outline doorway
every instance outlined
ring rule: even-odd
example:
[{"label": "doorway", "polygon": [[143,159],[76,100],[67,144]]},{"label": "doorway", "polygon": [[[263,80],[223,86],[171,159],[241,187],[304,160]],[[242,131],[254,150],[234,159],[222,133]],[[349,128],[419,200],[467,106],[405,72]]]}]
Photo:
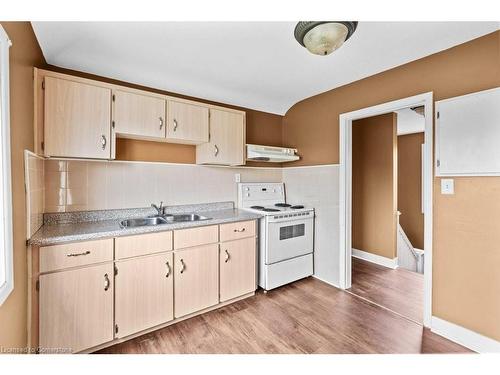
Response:
[{"label": "doorway", "polygon": [[[373,262],[358,261],[358,259],[352,260],[352,255],[359,255],[353,245],[353,234],[356,235],[356,229],[352,226],[353,210],[353,146],[353,123],[357,120],[383,115],[394,116],[395,112],[416,108],[420,111],[424,118],[424,140],[422,164],[423,168],[422,197],[422,210],[424,214],[423,222],[425,257],[425,262],[423,262],[424,276],[422,281],[423,285],[423,293],[417,297],[422,299],[421,318],[417,320],[425,326],[430,326],[431,316],[432,255],[432,97],[432,93],[427,93],[343,114],[340,117],[340,250],[339,258],[340,270],[340,286],[344,289],[352,288],[353,269],[354,265],[354,275],[366,275],[368,270],[372,265],[377,268],[370,270],[371,274],[380,276],[387,270],[396,269],[398,265],[396,259],[398,238],[397,225],[397,214],[387,216],[387,220],[394,220],[395,231],[387,234],[384,239],[388,241],[389,256],[382,256],[382,259],[389,260],[388,264],[372,264]],[[393,209],[397,210],[398,201],[393,199]],[[378,229],[374,227],[372,235],[376,237]],[[380,260],[380,254],[375,254],[375,259]],[[391,205],[390,199],[385,202]],[[391,306],[386,306],[382,306],[391,309]],[[393,276],[399,274],[392,272]]]}]

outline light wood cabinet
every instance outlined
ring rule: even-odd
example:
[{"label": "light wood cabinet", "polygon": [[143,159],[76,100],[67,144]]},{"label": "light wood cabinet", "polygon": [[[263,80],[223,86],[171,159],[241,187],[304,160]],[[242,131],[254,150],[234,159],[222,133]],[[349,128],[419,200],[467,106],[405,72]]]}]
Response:
[{"label": "light wood cabinet", "polygon": [[167,107],[167,133],[166,135],[167,141],[175,143],[194,144],[201,144],[209,141],[209,107],[170,100],[169,99]]},{"label": "light wood cabinet", "polygon": [[203,245],[214,243],[218,242],[219,234],[219,229],[217,225],[213,225],[211,226],[204,226],[200,227],[177,230],[174,231],[174,249],[178,249]]},{"label": "light wood cabinet", "polygon": [[88,351],[130,338],[176,322],[247,296],[256,290],[256,245],[255,220],[243,222],[204,226],[172,231],[165,231],[121,237],[40,247],[34,246],[30,255],[30,269],[29,278],[31,287],[29,297],[29,342],[32,347],[55,348],[65,348],[72,352]]},{"label": "light wood cabinet", "polygon": [[255,223],[254,219],[249,221],[246,221],[223,224],[220,225],[220,241],[222,242],[234,240],[248,237],[252,237],[256,235],[255,227]]},{"label": "light wood cabinet", "polygon": [[166,102],[164,98],[140,94],[118,90],[113,91],[114,99],[114,130],[117,135],[126,135],[149,138],[159,138],[164,139],[166,132],[165,118]]},{"label": "light wood cabinet", "polygon": [[246,112],[205,103],[183,99],[145,90],[140,90],[105,82],[34,68],[34,141],[35,153],[50,157],[58,157],[104,159],[114,159],[116,151],[116,137],[196,145],[196,160],[198,164],[245,165]]},{"label": "light wood cabinet", "polygon": [[157,255],[128,259],[116,262],[115,291],[115,311],[116,337],[124,337],[169,321],[173,319],[173,255],[171,252]]},{"label": "light wood cabinet", "polygon": [[77,267],[110,261],[113,261],[113,239],[105,239],[103,240],[89,241],[40,247],[39,252],[39,268],[41,273],[70,268]]},{"label": "light wood cabinet", "polygon": [[226,301],[248,293],[254,292],[256,288],[256,240],[254,236],[248,238],[222,243],[220,245],[220,302]]},{"label": "light wood cabinet", "polygon": [[75,157],[105,159],[111,158],[111,93],[110,89],[53,77],[45,77],[44,84],[44,155],[55,157]]},{"label": "light wood cabinet", "polygon": [[175,297],[174,316],[178,318],[217,304],[219,300],[218,244],[213,244],[174,252],[174,293]]},{"label": "light wood cabinet", "polygon": [[245,165],[245,113],[211,108],[209,126],[210,124],[209,142],[197,146],[196,151],[196,160],[197,164],[241,165]]},{"label": "light wood cabinet", "polygon": [[74,352],[76,352],[113,340],[113,264],[109,263],[100,265],[42,275],[38,278],[40,283],[39,298],[39,346],[43,348],[66,348]]},{"label": "light wood cabinet", "polygon": [[115,238],[115,258],[116,260],[164,252],[172,250],[172,231],[162,232],[136,235],[132,236],[119,237]]}]

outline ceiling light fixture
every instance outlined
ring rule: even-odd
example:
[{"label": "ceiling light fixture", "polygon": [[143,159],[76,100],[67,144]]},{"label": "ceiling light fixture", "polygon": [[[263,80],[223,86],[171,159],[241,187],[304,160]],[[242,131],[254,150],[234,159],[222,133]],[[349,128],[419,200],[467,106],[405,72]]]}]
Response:
[{"label": "ceiling light fixture", "polygon": [[327,55],[341,47],[344,42],[349,39],[356,29],[358,22],[354,21],[302,21],[297,23],[294,31],[294,35],[299,44],[305,47],[312,53],[318,55]]}]

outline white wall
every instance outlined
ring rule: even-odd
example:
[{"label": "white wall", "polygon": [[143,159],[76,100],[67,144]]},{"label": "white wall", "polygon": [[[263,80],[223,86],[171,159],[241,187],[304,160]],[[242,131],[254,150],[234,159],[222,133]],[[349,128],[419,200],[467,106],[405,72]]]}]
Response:
[{"label": "white wall", "polygon": [[167,205],[192,204],[225,201],[237,202],[237,184],[234,177],[235,173],[240,173],[242,182],[280,182],[282,178],[282,170],[271,168],[237,168],[213,167],[184,164],[152,163],[142,162],[117,162],[45,160],[45,212],[60,212],[94,210],[146,207],[153,202],[157,203],[162,201]]},{"label": "white wall", "polygon": [[314,270],[316,277],[334,285],[339,285],[339,170],[339,165],[283,168],[283,181],[285,185],[288,203],[299,203],[314,207],[316,215],[315,226],[315,247]]}]

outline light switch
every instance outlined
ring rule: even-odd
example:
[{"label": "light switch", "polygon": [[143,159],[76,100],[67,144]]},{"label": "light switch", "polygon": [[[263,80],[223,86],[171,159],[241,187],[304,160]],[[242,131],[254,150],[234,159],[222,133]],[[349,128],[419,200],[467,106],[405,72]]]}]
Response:
[{"label": "light switch", "polygon": [[237,183],[241,182],[241,177],[240,173],[236,173],[235,175],[234,173],[234,181]]},{"label": "light switch", "polygon": [[454,180],[452,179],[441,179],[441,194],[449,195],[453,195],[454,193]]}]

